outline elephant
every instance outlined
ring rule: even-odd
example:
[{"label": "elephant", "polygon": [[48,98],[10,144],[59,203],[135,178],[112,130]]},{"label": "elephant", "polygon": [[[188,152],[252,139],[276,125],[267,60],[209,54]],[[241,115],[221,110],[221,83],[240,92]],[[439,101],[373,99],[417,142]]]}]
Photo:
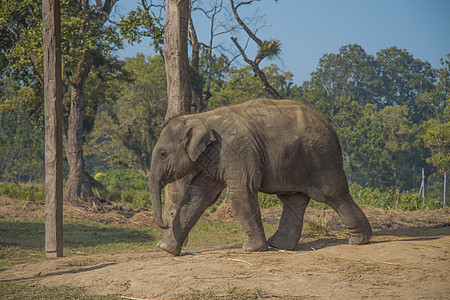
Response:
[{"label": "elephant", "polygon": [[[364,213],[351,197],[343,167],[342,151],[337,135],[327,120],[318,113],[305,105],[289,100],[256,99],[232,106],[218,108],[207,112],[179,116],[168,121],[163,127],[159,138],[153,150],[149,175],[149,188],[155,223],[164,230],[163,239],[157,244],[160,248],[174,255],[180,255],[183,244],[189,233],[206,209],[217,201],[223,189],[227,186],[232,207],[247,236],[242,250],[250,252],[268,250],[268,246],[286,250],[295,250],[301,236],[304,212],[311,198],[328,205],[336,211],[349,232],[349,244],[358,245],[368,243],[373,234],[372,229]],[[258,192],[277,195],[283,205],[278,230],[266,241],[258,200]],[[162,214],[161,191],[170,182],[173,201]]]}]

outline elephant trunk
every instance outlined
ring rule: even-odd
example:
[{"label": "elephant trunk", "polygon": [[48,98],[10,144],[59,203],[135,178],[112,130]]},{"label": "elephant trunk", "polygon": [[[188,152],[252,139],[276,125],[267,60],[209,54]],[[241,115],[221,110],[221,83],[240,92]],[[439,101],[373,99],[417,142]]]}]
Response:
[{"label": "elephant trunk", "polygon": [[156,180],[152,180],[152,177],[150,177],[149,188],[150,194],[153,210],[153,214],[155,223],[161,228],[164,229],[168,229],[170,226],[162,220],[162,212],[161,191],[161,185],[160,181]]}]

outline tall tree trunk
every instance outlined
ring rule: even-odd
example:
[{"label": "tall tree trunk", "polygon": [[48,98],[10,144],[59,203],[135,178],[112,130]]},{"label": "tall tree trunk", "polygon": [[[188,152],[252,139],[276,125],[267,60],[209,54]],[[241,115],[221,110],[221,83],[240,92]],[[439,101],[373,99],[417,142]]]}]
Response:
[{"label": "tall tree trunk", "polygon": [[[167,81],[168,107],[165,118],[166,122],[179,115],[189,114],[192,100],[191,83],[190,79],[188,53],[188,23],[190,12],[190,0],[168,0],[166,7],[166,20],[164,38],[164,45],[165,65]],[[175,183],[170,183],[165,188],[165,199],[166,203],[172,201],[171,197],[175,194],[177,188]],[[155,218],[160,218],[161,214],[161,207],[154,207],[154,211]],[[150,182],[150,190],[154,192],[154,183]],[[152,203],[157,195],[152,194]]]},{"label": "tall tree trunk", "polygon": [[189,70],[188,49],[188,25],[190,4],[190,0],[167,0],[165,31],[164,36],[164,46],[165,64],[167,81],[168,107],[165,119],[167,121],[176,116],[189,113],[192,100],[191,86]]},{"label": "tall tree trunk", "polygon": [[64,198],[65,201],[76,198],[87,199],[94,197],[90,182],[89,177],[86,173],[85,175],[83,149],[83,130],[84,108],[84,86],[85,80],[80,80],[80,83],[71,85],[71,107],[68,124],[67,135],[65,142],[65,147],[67,159],[69,166],[69,171]]}]

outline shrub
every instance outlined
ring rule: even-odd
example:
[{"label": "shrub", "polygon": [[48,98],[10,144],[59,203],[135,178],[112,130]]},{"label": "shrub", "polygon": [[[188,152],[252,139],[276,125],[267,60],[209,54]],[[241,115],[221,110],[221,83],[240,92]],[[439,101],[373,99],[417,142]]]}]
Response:
[{"label": "shrub", "polygon": [[422,209],[433,209],[442,208],[443,206],[442,200],[435,198],[432,196],[424,198],[420,197],[417,191],[402,191],[390,189],[383,190],[375,188],[363,187],[356,184],[350,185],[350,193],[357,204],[364,205],[386,209],[399,209],[407,211]]},{"label": "shrub", "polygon": [[258,197],[259,203],[261,208],[265,208],[272,207],[281,206],[282,204],[280,200],[278,199],[277,195],[271,194],[258,193]]},{"label": "shrub", "polygon": [[109,201],[126,203],[135,208],[150,208],[151,205],[148,190],[148,178],[132,169],[112,169],[105,172],[100,172],[95,175],[94,178],[103,184],[108,189],[109,193],[106,197]]},{"label": "shrub", "polygon": [[0,196],[5,196],[16,199],[23,200],[32,200],[37,202],[41,202],[45,201],[45,188],[44,184],[28,183],[16,184],[18,183],[0,183]]},{"label": "shrub", "polygon": [[116,190],[143,190],[147,189],[148,183],[148,179],[144,176],[136,171],[132,169],[112,169],[105,172],[100,172],[95,175],[94,178],[102,183],[107,189]]}]

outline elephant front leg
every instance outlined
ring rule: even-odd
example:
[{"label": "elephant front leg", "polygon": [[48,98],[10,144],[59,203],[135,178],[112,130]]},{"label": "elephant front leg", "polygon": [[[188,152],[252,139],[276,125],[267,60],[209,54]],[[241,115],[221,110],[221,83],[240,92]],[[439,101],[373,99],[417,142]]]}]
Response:
[{"label": "elephant front leg", "polygon": [[243,247],[243,251],[250,252],[267,251],[268,247],[261,218],[261,214],[258,202],[257,192],[253,192],[253,193],[245,188],[237,189],[229,187],[229,193],[233,209],[235,212],[248,238]]},{"label": "elephant front leg", "polygon": [[158,243],[158,247],[174,255],[178,255],[181,251],[183,245],[187,238],[190,231],[197,222],[206,209],[216,201],[224,187],[224,185],[216,182],[210,182],[201,178],[194,178],[193,180],[186,189],[186,193],[178,207],[170,222],[170,228],[164,230],[164,235],[162,240]]},{"label": "elephant front leg", "polygon": [[310,200],[308,196],[302,193],[290,195],[277,195],[283,204],[283,209],[278,228],[274,235],[268,239],[268,244],[274,248],[292,251],[296,249],[299,240],[302,232],[304,212]]}]

